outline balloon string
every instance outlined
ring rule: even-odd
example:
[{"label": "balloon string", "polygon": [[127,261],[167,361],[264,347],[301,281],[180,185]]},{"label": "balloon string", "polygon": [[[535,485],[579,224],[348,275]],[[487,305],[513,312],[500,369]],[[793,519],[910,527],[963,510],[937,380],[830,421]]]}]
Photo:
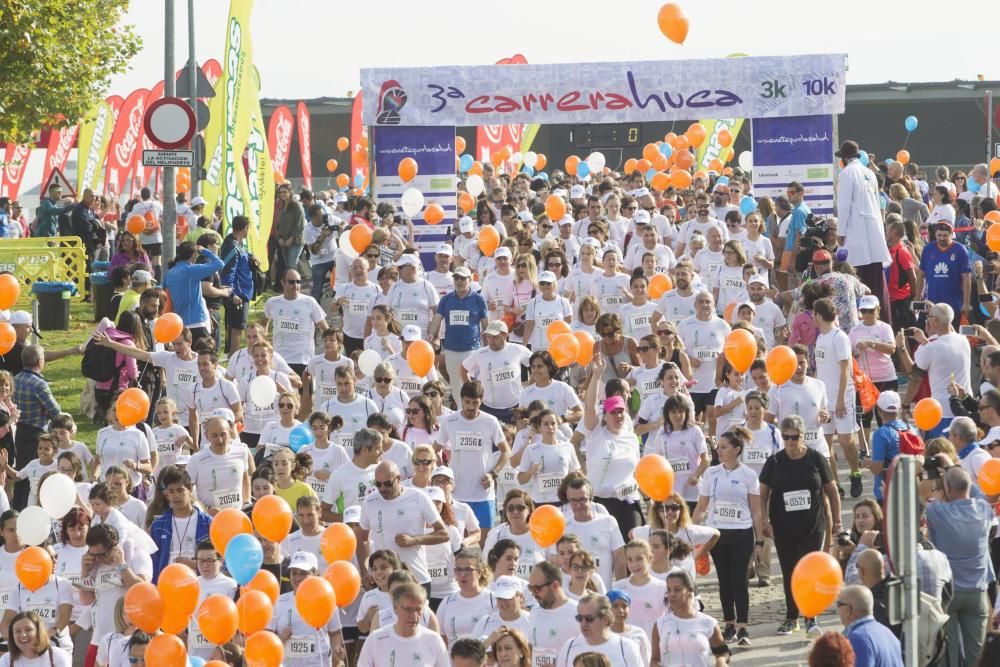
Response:
[{"label": "balloon string", "polygon": [[903,149],[905,149],[910,135],[912,134],[908,130],[906,136],[904,140]]}]

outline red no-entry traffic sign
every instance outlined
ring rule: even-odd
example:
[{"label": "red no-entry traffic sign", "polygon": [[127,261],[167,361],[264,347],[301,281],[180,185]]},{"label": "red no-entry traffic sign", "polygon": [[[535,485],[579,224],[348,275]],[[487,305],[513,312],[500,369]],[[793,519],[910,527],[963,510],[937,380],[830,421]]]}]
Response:
[{"label": "red no-entry traffic sign", "polygon": [[186,101],[176,97],[163,97],[152,103],[147,109],[143,120],[145,132],[152,142],[163,149],[175,149],[187,145],[196,130],[196,119],[194,113]]}]

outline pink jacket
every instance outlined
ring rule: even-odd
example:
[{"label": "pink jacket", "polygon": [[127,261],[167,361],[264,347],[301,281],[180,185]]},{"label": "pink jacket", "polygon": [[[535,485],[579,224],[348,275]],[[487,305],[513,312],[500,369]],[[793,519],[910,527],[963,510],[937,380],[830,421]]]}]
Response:
[{"label": "pink jacket", "polygon": [[[130,383],[138,378],[138,368],[135,358],[116,352],[115,359],[116,367],[121,366],[118,378],[96,384],[96,389],[116,391],[128,387]],[[108,318],[104,318],[97,324],[96,331],[105,333],[113,341],[131,347],[135,346],[131,335],[114,327]]]}]

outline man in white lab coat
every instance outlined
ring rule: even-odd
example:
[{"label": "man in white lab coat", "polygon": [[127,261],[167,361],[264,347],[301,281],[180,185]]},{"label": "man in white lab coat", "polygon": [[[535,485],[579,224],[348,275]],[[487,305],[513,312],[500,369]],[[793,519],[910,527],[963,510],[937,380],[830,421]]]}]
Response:
[{"label": "man in white lab coat", "polygon": [[861,163],[859,147],[856,142],[848,140],[843,143],[836,155],[842,159],[845,165],[839,176],[837,192],[838,243],[848,251],[847,260],[854,268],[860,281],[869,287],[880,302],[880,318],[891,325],[891,312],[883,269],[892,263],[885,237],[885,231],[879,204],[878,185],[875,174]]}]

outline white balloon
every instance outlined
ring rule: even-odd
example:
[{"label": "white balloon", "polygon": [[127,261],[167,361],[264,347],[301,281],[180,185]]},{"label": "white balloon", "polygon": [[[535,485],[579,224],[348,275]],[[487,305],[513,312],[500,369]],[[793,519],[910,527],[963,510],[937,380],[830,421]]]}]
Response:
[{"label": "white balloon", "polygon": [[277,396],[277,387],[273,379],[266,375],[256,377],[249,383],[248,392],[253,404],[260,408],[265,408],[271,406]]},{"label": "white balloon", "polygon": [[359,254],[350,242],[350,234],[346,229],[341,235],[339,239],[339,248],[341,252],[345,254],[348,258],[352,260],[358,257]]},{"label": "white balloon", "polygon": [[511,159],[515,165],[520,164],[523,160],[523,154],[519,151],[512,155]]},{"label": "white balloon", "polygon": [[466,180],[466,189],[471,196],[478,197],[485,191],[485,183],[482,177],[477,174],[471,174]]},{"label": "white balloon", "polygon": [[752,169],[753,164],[752,153],[749,151],[742,151],[738,157],[738,164],[744,171],[748,171]]},{"label": "white balloon", "polygon": [[401,207],[404,213],[409,217],[413,217],[423,209],[425,199],[422,193],[416,188],[411,187],[404,191],[401,197]]},{"label": "white balloon", "polygon": [[39,492],[39,504],[52,519],[62,519],[75,504],[77,497],[77,489],[74,481],[66,475],[57,473],[46,478]]},{"label": "white balloon", "polygon": [[593,152],[588,157],[586,161],[590,169],[591,173],[600,173],[604,168],[606,164],[606,159],[602,152]]},{"label": "white balloon", "polygon": [[533,169],[534,169],[536,165],[538,160],[537,155],[534,151],[530,151],[525,153],[523,157],[523,161],[524,165]]},{"label": "white balloon", "polygon": [[363,351],[358,358],[358,365],[362,373],[367,377],[372,377],[375,371],[376,366],[382,361],[381,356],[375,350],[369,349]]},{"label": "white balloon", "polygon": [[50,516],[40,506],[30,506],[22,510],[16,521],[16,531],[21,542],[31,546],[37,546],[46,541],[50,534],[52,525]]}]

